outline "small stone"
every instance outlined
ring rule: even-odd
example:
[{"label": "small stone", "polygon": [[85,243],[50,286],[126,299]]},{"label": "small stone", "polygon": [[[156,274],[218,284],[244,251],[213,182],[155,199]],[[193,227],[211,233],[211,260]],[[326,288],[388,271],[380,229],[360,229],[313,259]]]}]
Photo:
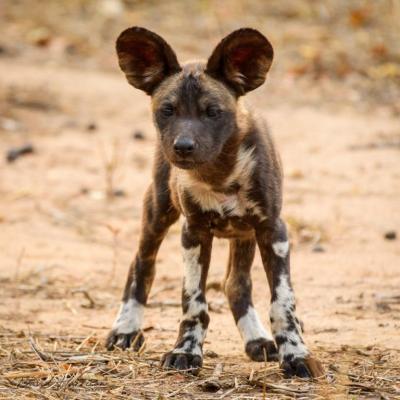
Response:
[{"label": "small stone", "polygon": [[295,170],[290,171],[288,175],[290,178],[299,180],[304,178],[304,174],[301,170],[297,169],[293,169]]},{"label": "small stone", "polygon": [[320,244],[317,244],[313,246],[312,251],[318,253],[322,253],[326,251],[324,247]]},{"label": "small stone", "polygon": [[0,121],[0,128],[6,131],[13,132],[14,132],[20,129],[20,125],[16,120],[8,118],[2,118]]},{"label": "small stone", "polygon": [[77,121],[71,118],[69,118],[64,121],[62,125],[62,128],[70,129],[74,129],[79,127],[79,125]]},{"label": "small stone", "polygon": [[52,39],[52,38],[51,34],[48,28],[44,27],[36,27],[28,32],[27,37],[30,42],[35,45],[39,47],[45,47],[49,45]]},{"label": "small stone", "polygon": [[135,130],[132,134],[132,138],[135,140],[145,140],[145,135],[143,131],[139,130]]},{"label": "small stone", "polygon": [[382,313],[390,312],[392,309],[388,303],[384,302],[377,302],[376,305],[377,310]]},{"label": "small stone", "polygon": [[221,385],[218,381],[217,379],[211,379],[213,378],[209,379],[199,385],[203,391],[208,392],[216,393],[217,392],[221,389]]},{"label": "small stone", "polygon": [[126,196],[126,192],[122,189],[117,189],[113,191],[113,196],[118,197],[122,197]]},{"label": "small stone", "polygon": [[204,354],[205,357],[212,358],[218,358],[218,354],[215,352],[211,350],[206,350]]},{"label": "small stone", "polygon": [[104,191],[96,190],[92,190],[94,191],[89,191],[89,197],[95,200],[102,200],[106,198]]},{"label": "small stone", "polygon": [[97,124],[95,122],[91,122],[87,124],[86,129],[88,131],[94,131],[98,129]]},{"label": "small stone", "polygon": [[21,156],[34,153],[35,151],[34,147],[30,144],[27,144],[22,146],[8,150],[6,155],[6,159],[8,163],[11,163],[17,160]]},{"label": "small stone", "polygon": [[389,230],[391,231],[387,231],[384,235],[384,238],[387,240],[395,240],[397,237],[397,232],[393,230]]}]

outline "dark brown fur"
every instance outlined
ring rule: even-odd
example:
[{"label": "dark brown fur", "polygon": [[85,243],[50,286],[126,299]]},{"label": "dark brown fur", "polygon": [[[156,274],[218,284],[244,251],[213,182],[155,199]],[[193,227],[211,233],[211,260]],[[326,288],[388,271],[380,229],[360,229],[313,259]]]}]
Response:
[{"label": "dark brown fur", "polygon": [[[276,326],[275,341],[280,352],[280,361],[286,375],[313,376],[316,370],[308,367],[310,358],[302,340],[290,284],[289,257],[286,229],[280,218],[281,207],[282,177],[279,160],[266,127],[243,106],[240,97],[263,83],[272,62],[273,54],[272,46],[264,36],[252,29],[240,29],[223,39],[207,61],[180,65],[171,47],[159,36],[142,28],[130,28],[121,34],[116,44],[121,68],[125,73],[129,83],[151,95],[154,121],[158,131],[158,139],[152,182],[145,196],[141,238],[137,255],[130,268],[123,298],[124,307],[107,340],[109,350],[116,346],[127,348],[136,339],[136,348],[142,344],[143,336],[135,316],[146,302],[155,274],[155,261],[158,249],[170,226],[183,213],[185,220],[182,235],[182,244],[186,258],[186,273],[182,295],[183,317],[174,349],[162,358],[163,367],[198,370],[202,363],[202,345],[209,321],[205,292],[213,236],[230,238],[230,255],[224,287],[234,318],[246,341],[246,352],[253,360],[262,361],[266,353],[268,360],[277,360],[277,351],[273,340],[262,334],[252,304],[250,271],[256,246],[260,248],[272,295],[272,305],[281,321]],[[287,295],[289,304],[280,304]]]}]

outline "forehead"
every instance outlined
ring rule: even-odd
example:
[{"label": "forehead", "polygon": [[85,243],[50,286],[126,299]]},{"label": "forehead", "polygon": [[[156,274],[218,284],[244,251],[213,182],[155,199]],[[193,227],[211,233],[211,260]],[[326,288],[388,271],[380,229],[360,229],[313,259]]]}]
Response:
[{"label": "forehead", "polygon": [[155,107],[161,103],[166,101],[174,103],[179,103],[183,102],[192,103],[192,102],[201,103],[213,102],[225,107],[230,108],[235,107],[235,98],[231,92],[220,82],[212,78],[204,72],[205,68],[205,63],[201,62],[192,62],[184,65],[181,72],[166,79],[154,93],[152,100]]}]

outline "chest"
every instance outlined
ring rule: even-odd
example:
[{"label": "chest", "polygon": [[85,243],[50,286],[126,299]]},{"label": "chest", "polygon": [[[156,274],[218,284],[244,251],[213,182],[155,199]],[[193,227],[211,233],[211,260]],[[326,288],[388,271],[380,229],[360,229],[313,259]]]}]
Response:
[{"label": "chest", "polygon": [[181,211],[188,219],[197,224],[201,224],[205,228],[210,229],[213,234],[217,237],[231,238],[238,237],[247,237],[254,234],[254,221],[259,219],[260,209],[256,202],[249,198],[246,188],[239,186],[230,191],[229,190],[221,191],[213,190],[209,185],[198,182],[191,184],[186,181],[181,182],[178,180],[176,185],[177,197]]},{"label": "chest", "polygon": [[232,217],[244,217],[249,212],[252,205],[245,194],[242,190],[238,190],[233,193],[226,193],[212,190],[212,189],[206,186],[198,185],[194,185],[190,187],[180,186],[180,195],[182,207],[191,209],[191,206],[198,206],[199,212],[208,213],[210,212],[222,219],[226,219]]}]

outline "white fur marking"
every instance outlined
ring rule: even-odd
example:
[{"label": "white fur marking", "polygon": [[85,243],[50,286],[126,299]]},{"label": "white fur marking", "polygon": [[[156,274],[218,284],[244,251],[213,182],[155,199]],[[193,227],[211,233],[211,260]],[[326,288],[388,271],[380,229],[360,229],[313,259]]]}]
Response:
[{"label": "white fur marking", "polygon": [[[307,348],[302,341],[301,336],[301,328],[295,321],[295,314],[290,308],[294,306],[295,302],[293,291],[290,286],[287,275],[281,275],[279,284],[276,288],[276,294],[277,298],[271,305],[270,315],[273,321],[272,324],[272,331],[274,336],[281,336],[287,338],[286,342],[279,347],[279,358],[282,363],[284,356],[290,354],[294,356],[294,358],[305,358],[309,353]],[[296,330],[288,330],[288,326],[289,322],[287,318],[287,314],[288,310],[291,313],[296,326]],[[295,341],[297,345],[291,344],[291,340]]]},{"label": "white fur marking", "polygon": [[183,320],[190,319],[194,317],[196,317],[203,311],[208,312],[208,308],[207,303],[203,302],[200,302],[196,300],[197,296],[201,294],[201,290],[199,289],[193,293],[190,297],[188,301],[188,308],[186,312],[183,316]]},{"label": "white fur marking", "polygon": [[274,253],[279,257],[283,258],[287,256],[289,249],[289,241],[278,241],[274,243],[273,242],[272,246]]},{"label": "white fur marking", "polygon": [[[291,332],[286,335],[288,339],[288,341],[283,344],[279,350],[279,356],[282,361],[285,354],[293,354],[295,359],[296,358],[305,358],[309,353],[308,349],[307,348],[304,343],[299,340],[299,336],[294,333],[295,332]],[[290,342],[290,340],[294,340],[297,344],[295,345]]]},{"label": "white fur marking", "polygon": [[240,147],[239,152],[238,150],[237,160],[233,171],[226,181],[226,185],[228,186],[232,183],[236,181],[243,183],[249,182],[252,173],[256,163],[256,161],[253,155],[255,148],[251,147],[247,149]]},{"label": "white fur marking", "polygon": [[[198,317],[202,311],[208,311],[208,307],[206,303],[197,301],[196,298],[201,294],[200,283],[201,279],[202,267],[199,261],[201,247],[200,246],[184,249],[183,255],[185,272],[184,289],[186,293],[189,297],[188,302],[188,308],[182,319],[187,320]],[[174,354],[188,353],[192,342],[196,344],[190,351],[191,354],[202,356],[201,346],[204,340],[206,334],[206,330],[201,325],[199,320],[192,329],[188,330],[183,334],[182,338],[184,341],[182,346],[173,350]]]},{"label": "white fur marking", "polygon": [[267,332],[263,326],[255,309],[251,306],[248,307],[247,313],[238,320],[237,325],[240,333],[246,345],[250,341],[255,340],[260,338],[264,338],[268,340],[272,340],[272,336]]},{"label": "white fur marking", "polygon": [[196,246],[189,249],[184,249],[183,253],[184,265],[184,275],[185,277],[184,288],[187,294],[191,296],[199,289],[201,277],[202,268],[199,263],[200,251],[200,245]]},{"label": "white fur marking", "polygon": [[206,330],[203,329],[199,323],[192,329],[184,333],[183,339],[187,338],[188,340],[184,342],[183,346],[174,349],[173,352],[175,354],[188,353],[192,342],[194,339],[195,345],[191,351],[190,349],[190,354],[202,356],[201,344],[202,344],[206,335]]},{"label": "white fur marking", "polygon": [[287,323],[286,312],[289,308],[295,302],[293,292],[288,282],[288,277],[285,275],[281,275],[279,284],[276,288],[276,294],[277,298],[271,305],[270,315],[273,320],[272,326],[273,334],[276,335],[280,332],[285,330]]},{"label": "white fur marking", "polygon": [[255,167],[256,161],[253,155],[255,148],[253,147],[246,149],[241,147],[238,152],[236,163],[233,170],[224,183],[224,187],[228,188],[232,183],[236,182],[240,184],[241,188],[237,194],[228,195],[220,192],[213,191],[211,186],[194,178],[188,171],[182,170],[178,170],[178,185],[183,190],[187,190],[190,195],[203,211],[214,211],[223,217],[236,216],[244,216],[247,210],[252,210],[251,213],[255,215],[259,214],[263,217],[260,211],[255,203],[247,199],[247,192],[249,188],[250,177]]},{"label": "white fur marking", "polygon": [[113,325],[113,329],[119,334],[128,334],[140,330],[142,325],[143,320],[144,306],[138,302],[134,299],[129,299],[128,301],[121,304],[119,312],[117,317]]}]

